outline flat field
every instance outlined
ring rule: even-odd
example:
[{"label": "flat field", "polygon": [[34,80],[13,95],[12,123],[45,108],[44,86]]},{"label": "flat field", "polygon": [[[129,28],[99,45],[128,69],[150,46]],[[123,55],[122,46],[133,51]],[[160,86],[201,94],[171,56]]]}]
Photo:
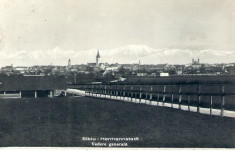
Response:
[{"label": "flat field", "polygon": [[116,138],[139,137],[140,141],[128,141],[128,147],[231,147],[235,148],[235,119],[231,118],[225,118],[205,115],[168,108],[144,105],[118,101],[94,98],[82,97],[68,98],[40,98],[36,99],[32,98],[20,99],[0,99],[0,146],[67,146],[88,147],[92,146],[90,141],[82,141],[82,137],[89,137],[98,138],[103,137],[108,138],[112,137]]}]

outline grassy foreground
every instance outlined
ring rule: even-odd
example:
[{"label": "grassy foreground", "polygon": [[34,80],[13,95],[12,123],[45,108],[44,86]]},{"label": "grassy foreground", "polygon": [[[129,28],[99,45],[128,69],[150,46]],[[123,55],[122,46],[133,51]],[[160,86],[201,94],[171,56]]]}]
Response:
[{"label": "grassy foreground", "polygon": [[93,98],[43,98],[38,99],[16,99],[0,100],[0,146],[76,146],[80,147],[91,146],[91,141],[82,141],[82,137],[93,137],[97,138],[102,137],[140,137],[139,141],[128,142],[128,147],[235,147],[235,119],[231,118],[224,118],[199,114],[195,113],[177,110],[169,108],[160,107],[101,99]]}]

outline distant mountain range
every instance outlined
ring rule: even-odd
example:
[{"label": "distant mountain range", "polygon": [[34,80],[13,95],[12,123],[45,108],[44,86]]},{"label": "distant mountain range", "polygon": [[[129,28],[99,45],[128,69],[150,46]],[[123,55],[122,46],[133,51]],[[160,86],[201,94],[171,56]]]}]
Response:
[{"label": "distant mountain range", "polygon": [[[115,49],[107,50],[99,50],[101,58],[100,59],[101,62],[116,63],[124,64],[127,63],[138,63],[140,59],[142,64],[161,64],[165,63],[172,64],[186,64],[190,63],[193,58],[197,59],[199,56],[201,63],[226,63],[235,62],[235,52],[229,51],[206,50],[196,51],[198,50],[165,49],[154,49],[144,45],[127,45],[129,46],[120,47]],[[63,50],[57,47],[51,50],[45,50],[23,51],[19,51],[12,53],[1,51],[0,54],[1,66],[7,65],[14,64],[14,66],[22,65],[26,66],[37,65],[46,65],[50,64],[61,65],[66,65],[69,58],[70,60],[71,58],[72,64],[84,64],[92,62],[95,62],[95,57],[98,49],[93,49],[84,51]]]}]

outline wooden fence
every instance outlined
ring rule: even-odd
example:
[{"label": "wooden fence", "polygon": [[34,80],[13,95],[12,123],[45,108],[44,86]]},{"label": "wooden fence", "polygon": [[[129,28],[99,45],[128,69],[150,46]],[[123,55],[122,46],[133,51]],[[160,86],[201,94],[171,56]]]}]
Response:
[{"label": "wooden fence", "polygon": [[226,106],[230,110],[235,111],[235,84],[201,84],[179,85],[180,84],[174,85],[167,84],[161,85],[103,85],[99,85],[73,85],[72,88],[74,88],[85,91],[85,96],[96,97],[103,94],[104,98],[110,98],[113,96],[117,98],[118,97],[122,98],[123,100],[127,97],[131,99],[131,101],[134,99],[138,99],[140,103],[142,99],[149,100],[150,102],[155,101],[159,102],[166,103],[170,103],[173,108],[173,104],[178,104],[178,108],[181,109],[181,105],[187,105],[190,111],[190,106],[194,106],[197,108],[197,112],[200,112],[200,107],[210,108],[210,115],[212,115],[212,109],[220,109],[221,116],[224,116],[224,110]]}]

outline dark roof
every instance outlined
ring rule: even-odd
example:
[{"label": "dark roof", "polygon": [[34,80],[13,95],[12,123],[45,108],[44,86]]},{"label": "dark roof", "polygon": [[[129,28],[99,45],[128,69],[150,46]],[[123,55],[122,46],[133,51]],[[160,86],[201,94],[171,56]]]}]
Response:
[{"label": "dark roof", "polygon": [[27,90],[50,90],[61,89],[65,89],[66,87],[66,80],[64,77],[60,76],[18,76],[6,76],[1,75],[0,78],[0,91],[17,91],[22,90],[20,91]]}]

